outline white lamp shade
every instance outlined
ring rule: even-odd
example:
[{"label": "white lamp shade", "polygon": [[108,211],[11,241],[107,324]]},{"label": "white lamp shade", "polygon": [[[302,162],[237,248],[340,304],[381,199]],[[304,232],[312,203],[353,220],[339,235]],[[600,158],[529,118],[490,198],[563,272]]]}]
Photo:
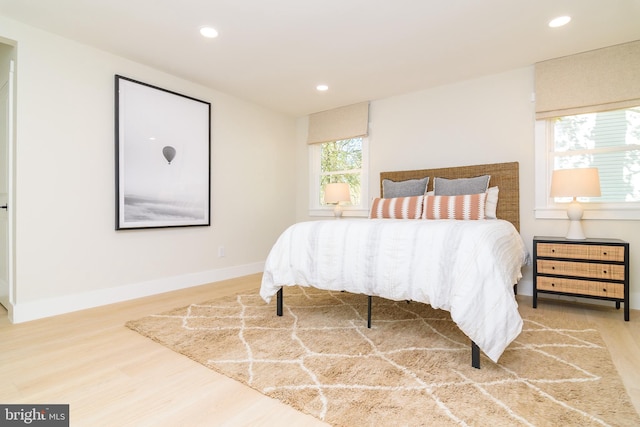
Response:
[{"label": "white lamp shade", "polygon": [[324,199],[325,203],[331,204],[336,203],[350,201],[350,195],[349,184],[345,183],[328,183],[325,188]]},{"label": "white lamp shade", "polygon": [[601,195],[599,176],[597,168],[578,168],[574,169],[553,170],[550,194],[551,197],[597,197]]}]

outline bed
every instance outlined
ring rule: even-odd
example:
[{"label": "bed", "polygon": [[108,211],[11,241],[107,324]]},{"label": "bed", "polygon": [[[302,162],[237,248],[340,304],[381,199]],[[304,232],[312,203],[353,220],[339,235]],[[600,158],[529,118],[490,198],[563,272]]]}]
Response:
[{"label": "bed", "polygon": [[[415,301],[449,311],[454,322],[471,340],[471,365],[480,368],[480,349],[495,363],[504,350],[522,331],[522,323],[514,293],[523,267],[528,261],[528,254],[519,232],[519,191],[518,162],[504,163],[381,173],[381,197],[373,200],[370,218],[311,221],[294,224],[282,233],[266,258],[260,293],[266,302],[277,296],[276,314],[282,316],[284,295],[283,287],[297,285],[366,295],[369,299],[369,323],[371,318],[371,297],[376,296],[397,301]],[[486,175],[491,176],[483,194],[435,195],[434,182],[440,192],[453,183],[457,186]],[[423,191],[426,195],[383,197],[395,190],[394,186],[428,181]],[[452,210],[464,211],[464,220],[441,219],[438,215],[445,207]],[[489,187],[500,194],[491,214],[488,202]],[[468,214],[481,210],[480,220],[469,219]],[[385,213],[375,207],[386,204]],[[463,199],[472,205],[458,206]],[[413,212],[418,204],[423,207]]]}]

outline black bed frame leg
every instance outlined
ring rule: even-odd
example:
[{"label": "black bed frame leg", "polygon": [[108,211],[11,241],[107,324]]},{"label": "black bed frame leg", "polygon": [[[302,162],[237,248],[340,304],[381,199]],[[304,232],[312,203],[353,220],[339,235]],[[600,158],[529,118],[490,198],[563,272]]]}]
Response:
[{"label": "black bed frame leg", "polygon": [[480,369],[480,350],[479,348],[475,342],[471,341],[471,345],[472,361],[471,363],[472,367],[477,368],[475,369]]},{"label": "black bed frame leg", "polygon": [[276,306],[277,316],[282,316],[283,314],[283,288],[280,288],[277,292],[277,297]]},{"label": "black bed frame leg", "polygon": [[372,303],[372,296],[368,296],[368,304],[367,323],[367,328],[371,329],[371,321]]}]

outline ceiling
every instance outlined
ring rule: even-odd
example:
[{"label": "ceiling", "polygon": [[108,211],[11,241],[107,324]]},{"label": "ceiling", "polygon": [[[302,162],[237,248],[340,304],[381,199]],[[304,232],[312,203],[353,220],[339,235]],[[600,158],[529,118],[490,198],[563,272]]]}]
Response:
[{"label": "ceiling", "polygon": [[[0,15],[122,56],[217,90],[291,115],[298,116],[367,100],[375,100],[530,65],[538,61],[640,39],[640,0],[252,0],[0,0]],[[559,15],[572,15],[572,21],[563,28],[548,28],[547,21]],[[202,25],[214,26],[220,34],[216,39],[205,39],[197,32]],[[329,91],[319,93],[315,88],[320,82],[329,85]]]}]

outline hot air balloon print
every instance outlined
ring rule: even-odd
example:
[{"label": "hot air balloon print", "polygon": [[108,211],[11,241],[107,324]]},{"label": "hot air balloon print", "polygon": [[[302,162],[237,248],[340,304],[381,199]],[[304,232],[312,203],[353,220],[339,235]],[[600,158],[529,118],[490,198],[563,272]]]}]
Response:
[{"label": "hot air balloon print", "polygon": [[167,146],[163,147],[162,152],[169,165],[170,165],[176,154],[176,151],[174,147],[170,146]]}]

